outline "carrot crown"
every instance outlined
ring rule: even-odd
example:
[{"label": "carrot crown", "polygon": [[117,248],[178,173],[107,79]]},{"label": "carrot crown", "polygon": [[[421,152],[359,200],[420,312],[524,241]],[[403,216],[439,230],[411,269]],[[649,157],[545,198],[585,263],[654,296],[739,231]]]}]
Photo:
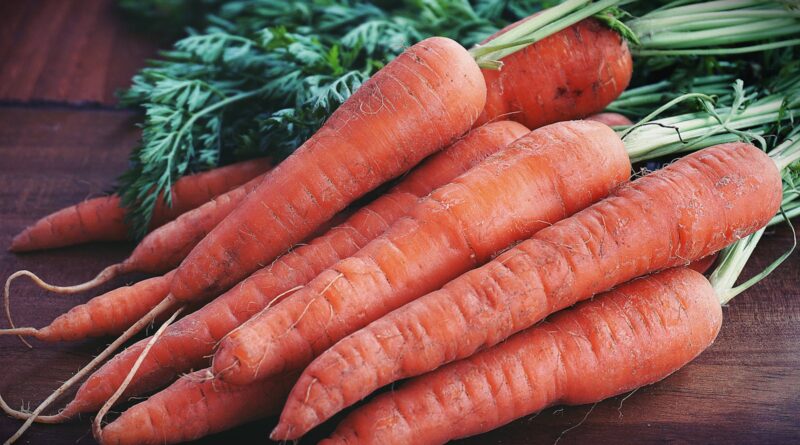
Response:
[{"label": "carrot crown", "polygon": [[[713,145],[741,140],[754,140],[766,150],[767,143],[764,137],[776,124],[792,120],[800,111],[799,78],[795,77],[784,82],[774,93],[759,97],[758,93],[752,89],[746,89],[741,80],[735,81],[729,95],[725,95],[725,106],[719,106],[712,96],[695,92],[684,94],[671,100],[654,111],[633,126],[620,132],[632,161],[636,162],[699,149]],[[679,103],[690,99],[698,101],[702,111],[687,113],[655,119],[668,109]],[[785,158],[781,158],[782,162],[793,159],[794,151]]]},{"label": "carrot crown", "polygon": [[800,214],[800,130],[794,130],[784,141],[769,152],[770,157],[774,160],[783,173],[783,199],[781,205],[781,212],[768,223],[767,227],[784,222],[788,223],[793,235],[793,242],[787,251],[760,272],[737,286],[735,284],[748,260],[765,231],[766,227],[738,241],[725,249],[721,252],[718,266],[711,275],[709,279],[717,294],[721,304],[726,304],[733,298],[760,281],[782,264],[794,250],[797,244],[796,234],[790,219]]}]

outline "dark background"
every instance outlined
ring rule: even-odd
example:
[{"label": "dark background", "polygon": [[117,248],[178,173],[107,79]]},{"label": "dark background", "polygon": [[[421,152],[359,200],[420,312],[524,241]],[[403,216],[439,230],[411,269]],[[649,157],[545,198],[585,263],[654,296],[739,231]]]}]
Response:
[{"label": "dark background", "polygon": [[[159,45],[151,36],[138,33],[123,22],[110,0],[0,1],[0,275],[3,279],[17,269],[31,269],[53,283],[68,284],[84,281],[106,266],[125,257],[132,247],[124,244],[98,244],[16,256],[4,251],[14,234],[47,213],[109,190],[116,176],[125,169],[128,153],[138,138],[136,111],[116,109],[113,91],[127,85],[130,78]],[[800,254],[794,254],[778,271],[724,308],[725,321],[717,343],[691,364],[660,383],[639,390],[623,402],[621,396],[593,406],[551,408],[490,433],[464,441],[473,444],[552,444],[561,436],[559,443],[800,443]],[[101,340],[72,344],[35,344],[35,350],[27,350],[16,338],[0,337],[0,392],[12,406],[35,405],[99,351],[106,342]],[[47,295],[25,282],[12,288],[14,314],[19,325],[42,326],[77,303],[85,301],[97,292],[74,296]],[[88,419],[65,425],[36,425],[19,443],[93,443]],[[782,226],[764,237],[744,274],[749,275],[763,268],[790,245],[792,234]],[[252,424],[208,439],[203,442],[264,443],[273,421]],[[21,422],[0,416],[0,440],[9,437]],[[313,443],[333,427],[331,421],[302,443]],[[122,279],[105,286],[106,290],[126,282]]]}]

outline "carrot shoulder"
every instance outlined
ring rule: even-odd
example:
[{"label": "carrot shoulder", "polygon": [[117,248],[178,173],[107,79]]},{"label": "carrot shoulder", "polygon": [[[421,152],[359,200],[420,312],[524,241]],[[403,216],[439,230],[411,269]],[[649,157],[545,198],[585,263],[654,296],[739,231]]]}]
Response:
[{"label": "carrot shoulder", "polygon": [[667,167],[620,187],[608,198],[541,231],[484,266],[463,275],[438,290],[408,304],[336,344],[307,367],[287,403],[277,437],[295,437],[378,388],[397,380],[430,371],[448,362],[470,356],[478,350],[496,344],[554,312],[641,275],[669,267],[683,265],[717,251],[736,240],[764,226],[776,212],[781,201],[781,178],[775,163],[758,148],[742,142],[715,146],[687,156]]},{"label": "carrot shoulder", "polygon": [[[16,252],[20,252],[61,247],[95,241],[113,241],[129,239],[130,229],[125,220],[125,212],[121,205],[119,196],[112,195],[90,199],[58,211],[39,220],[24,230],[13,239],[10,250]],[[184,177],[178,180],[172,188],[172,206],[167,206],[160,200],[155,209],[150,228],[152,230],[174,219],[178,216],[205,203],[214,197],[237,187],[267,171],[272,165],[266,158],[243,162],[201,173]]]},{"label": "carrot shoulder", "polygon": [[545,322],[516,335],[505,342],[408,382],[397,389],[382,394],[350,414],[324,444],[437,444],[495,429],[513,420],[557,404],[577,405],[596,402],[661,380],[691,361],[713,342],[721,326],[722,314],[714,289],[701,274],[685,268],[678,268],[633,281],[605,294],[554,315]]},{"label": "carrot shoulder", "polygon": [[588,116],[585,120],[591,120],[603,123],[609,126],[629,126],[633,124],[633,122],[625,116],[621,114],[617,113],[609,112],[602,112],[604,113],[599,113]]},{"label": "carrot shoulder", "polygon": [[[474,129],[453,145],[430,157],[404,177],[402,181],[385,194],[360,209],[343,223],[321,236],[292,250],[199,310],[170,326],[153,346],[149,354],[140,367],[126,392],[126,396],[142,394],[164,386],[181,373],[207,365],[207,359],[220,339],[255,314],[290,294],[292,289],[303,285],[340,259],[348,257],[383,232],[396,220],[407,214],[421,196],[446,183],[527,132],[525,127],[515,122],[501,121]],[[146,338],[108,362],[96,372],[82,385],[74,399],[64,411],[71,417],[80,412],[96,411],[118,387],[147,343]]]},{"label": "carrot shoulder", "polygon": [[531,132],[450,183],[436,190],[420,202],[408,216],[396,222],[388,231],[355,254],[323,272],[301,290],[273,309],[250,320],[223,340],[214,358],[213,369],[222,379],[239,384],[302,366],[341,338],[396,308],[441,286],[458,275],[487,261],[501,249],[603,198],[614,188],[629,178],[630,164],[622,142],[609,127],[595,122],[573,121],[554,124]]},{"label": "carrot shoulder", "polygon": [[[632,60],[630,52],[625,42],[618,33],[593,19],[586,19],[571,26],[504,58],[502,70],[483,69],[487,90],[486,106],[476,125],[499,118],[516,120],[532,129],[551,123],[588,116],[600,112],[624,91],[632,77]],[[517,22],[503,29],[487,41],[521,23]]]},{"label": "carrot shoulder", "polygon": [[171,294],[180,301],[207,297],[228,288],[314,232],[316,228],[350,203],[370,190],[411,168],[427,156],[452,143],[470,128],[485,104],[485,86],[477,64],[465,49],[450,39],[434,37],[415,44],[374,75],[334,112],[319,131],[270,173],[249,198],[205,238],[179,267],[171,287]]}]

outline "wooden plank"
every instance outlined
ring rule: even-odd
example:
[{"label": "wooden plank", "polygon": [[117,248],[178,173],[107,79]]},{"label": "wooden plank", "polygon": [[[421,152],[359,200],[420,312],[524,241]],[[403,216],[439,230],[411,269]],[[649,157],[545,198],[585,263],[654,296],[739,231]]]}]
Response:
[{"label": "wooden plank", "polygon": [[[581,421],[591,406],[548,409],[538,415],[522,419],[498,430],[462,442],[468,444],[553,444],[560,435],[560,443],[660,443],[669,441],[714,443],[747,442],[787,443],[800,441],[800,427],[796,413],[800,411],[800,273],[800,255],[795,254],[776,273],[732,302],[724,311],[725,321],[717,342],[693,363],[658,384],[639,390],[628,398],[618,397],[598,404],[580,426],[561,434]],[[136,116],[129,112],[54,108],[5,107],[0,109],[0,218],[0,245],[7,246],[13,234],[46,213],[107,189],[125,166],[127,153],[138,136],[132,124]],[[13,406],[39,401],[102,348],[103,340],[61,345],[34,343],[37,349],[27,350],[14,338],[4,337],[0,339],[0,353],[4,366],[0,391]],[[72,283],[87,279],[103,267],[124,257],[131,247],[123,244],[98,244],[16,256],[0,249],[0,273],[3,277],[20,268],[35,270],[56,283]],[[13,306],[18,322],[40,327],[57,315],[97,293],[65,297],[47,296],[26,282],[13,286]],[[36,425],[25,438],[31,443],[92,443],[88,418],[68,425]],[[791,232],[782,226],[763,239],[745,273],[749,275],[765,266],[791,243]],[[275,419],[249,425],[199,441],[208,444],[233,441],[262,443]],[[10,436],[20,423],[0,415],[0,439]],[[335,426],[335,421],[325,424],[300,443],[315,443]],[[123,278],[105,288],[123,283]]]},{"label": "wooden plank", "polygon": [[80,104],[86,103],[110,105],[116,103],[114,92],[129,85],[131,76],[142,66],[147,58],[155,55],[155,43],[127,26],[116,9],[113,0],[28,0],[0,2],[0,15],[3,19],[0,28],[0,94],[0,101],[13,102],[62,102]]}]

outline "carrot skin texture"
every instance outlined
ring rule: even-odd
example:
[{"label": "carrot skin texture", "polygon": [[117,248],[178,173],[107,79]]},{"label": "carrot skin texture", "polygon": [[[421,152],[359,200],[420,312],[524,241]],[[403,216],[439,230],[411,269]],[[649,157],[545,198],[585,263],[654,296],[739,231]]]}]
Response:
[{"label": "carrot skin texture", "polygon": [[622,114],[609,112],[604,112],[589,116],[585,119],[603,123],[609,126],[627,126],[634,125],[632,121]]},{"label": "carrot skin texture", "polygon": [[[297,286],[305,284],[336,261],[350,256],[383,232],[396,220],[407,214],[417,202],[418,198],[447,183],[519,137],[529,133],[523,125],[509,121],[500,121],[474,129],[453,145],[430,157],[404,177],[402,181],[385,194],[355,213],[346,221],[322,236],[294,249],[202,308],[171,325],[153,347],[126,392],[127,396],[142,394],[162,387],[184,372],[206,366],[207,359],[220,339],[269,304],[271,300]],[[81,387],[65,411],[70,415],[97,410],[116,390],[149,340],[144,339],[115,357],[95,372]]]},{"label": "carrot skin texture", "polygon": [[[487,90],[486,106],[476,125],[499,118],[515,120],[533,129],[555,122],[580,118],[600,112],[624,91],[632,77],[632,58],[626,43],[619,34],[593,19],[586,19],[571,26],[504,58],[502,70],[483,69]],[[502,30],[488,40],[516,26],[518,22]]]},{"label": "carrot skin texture", "polygon": [[703,275],[686,268],[678,268],[633,281],[607,293],[556,314],[543,323],[529,329],[496,346],[412,380],[397,389],[380,395],[350,414],[324,444],[437,444],[495,429],[516,419],[555,405],[578,405],[596,402],[661,380],[682,367],[711,345],[721,326],[722,312],[713,289]]},{"label": "carrot skin texture", "polygon": [[184,376],[167,388],[125,411],[121,416],[103,429],[101,443],[119,445],[153,445],[170,444],[189,441],[232,428],[245,423],[277,414],[292,384],[297,379],[297,373],[280,376],[244,387],[230,385],[209,379],[207,370],[200,370]]},{"label": "carrot skin texture", "polygon": [[[21,252],[62,247],[94,241],[116,241],[129,239],[130,229],[125,220],[125,212],[121,205],[119,196],[112,195],[87,200],[53,213],[39,220],[24,230],[13,239],[10,250],[14,252]],[[264,173],[272,166],[269,159],[251,160],[180,178],[172,188],[172,206],[166,206],[160,199],[156,206],[150,226],[152,230],[174,219],[180,215],[203,204],[216,196],[231,190]]]},{"label": "carrot skin texture", "polygon": [[418,375],[496,344],[557,311],[646,273],[681,265],[710,254],[764,226],[777,211],[781,200],[781,178],[776,166],[768,156],[751,144],[735,143],[715,146],[684,157],[667,167],[619,188],[608,198],[541,231],[484,266],[464,274],[443,287],[400,308],[336,344],[307,367],[286,404],[284,432],[290,428],[298,435],[377,389],[399,379]]},{"label": "carrot skin texture", "polygon": [[392,310],[439,287],[460,274],[487,261],[499,250],[601,199],[629,177],[630,163],[621,141],[609,127],[596,122],[573,121],[554,124],[531,132],[450,183],[436,190],[418,204],[408,217],[396,222],[391,229],[355,254],[322,273],[301,290],[272,310],[253,318],[221,341],[211,367],[223,380],[240,384],[305,365],[338,340]]},{"label": "carrot skin texture", "polygon": [[146,314],[167,296],[172,272],[166,275],[147,279],[129,286],[124,286],[110,291],[73,308],[55,319],[47,326],[38,330],[34,336],[38,340],[51,342],[81,340],[92,337],[98,337],[122,332]]},{"label": "carrot skin texture", "polygon": [[149,234],[139,243],[131,254],[122,264],[122,274],[134,271],[155,274],[160,274],[171,270],[178,266],[197,244],[201,242],[214,228],[237,208],[258,185],[263,180],[264,176],[258,176],[239,187],[214,198],[200,206],[183,214],[173,221],[157,229]]},{"label": "carrot skin texture", "polygon": [[196,247],[178,269],[171,287],[171,294],[180,301],[203,298],[228,288],[308,236],[321,224],[360,196],[409,169],[434,152],[451,144],[471,127],[484,105],[486,93],[481,72],[471,55],[457,43],[449,39],[434,36],[414,45],[388,64],[360,87],[349,99],[336,110],[317,133],[268,174],[257,190]]}]

